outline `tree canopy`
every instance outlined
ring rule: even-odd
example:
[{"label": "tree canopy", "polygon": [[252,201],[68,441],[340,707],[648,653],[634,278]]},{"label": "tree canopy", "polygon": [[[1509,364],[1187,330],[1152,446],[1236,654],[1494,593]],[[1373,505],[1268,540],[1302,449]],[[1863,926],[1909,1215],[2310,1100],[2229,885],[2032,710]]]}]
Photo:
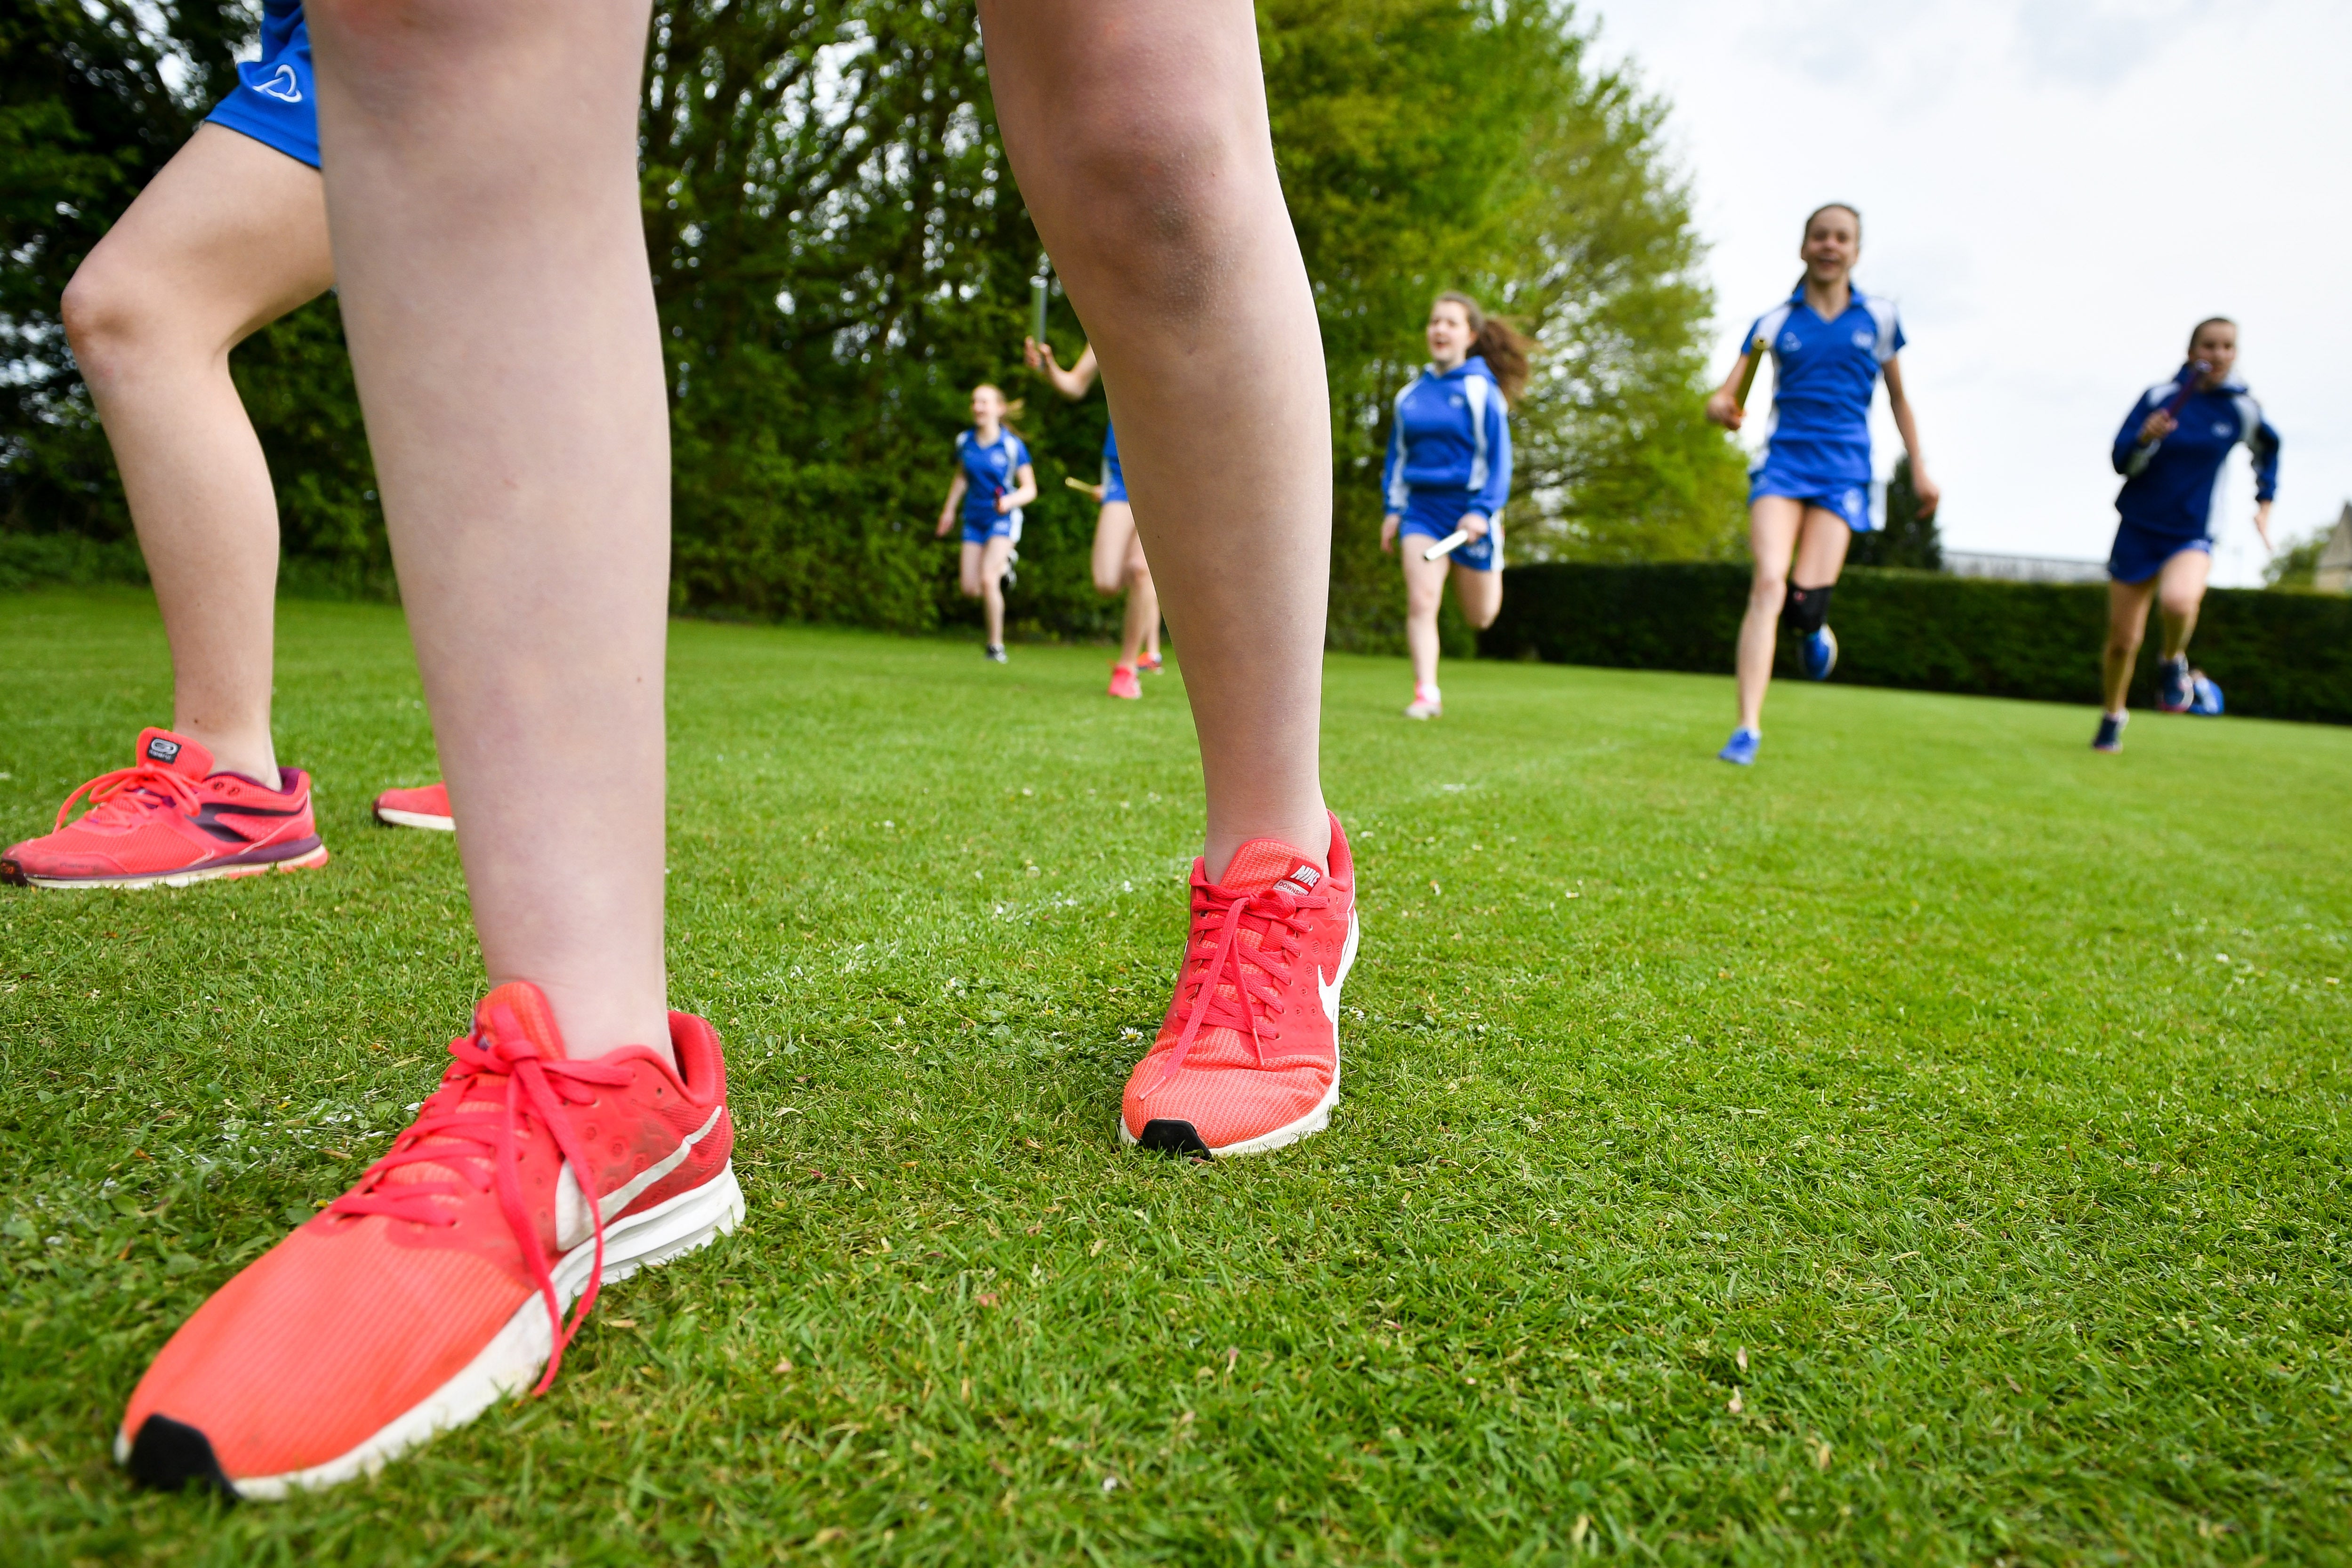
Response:
[{"label": "tree canopy", "polygon": [[[921,628],[961,615],[950,555],[929,538],[971,384],[986,378],[1029,400],[1022,419],[1046,486],[1024,538],[1015,621],[1063,634],[1107,632],[1111,617],[1087,584],[1092,506],[1056,481],[1096,472],[1103,403],[1064,404],[1017,365],[1040,249],[998,138],[971,6],[861,0],[663,0],[654,15],[642,143],[646,233],[668,360],[676,455],[675,597],[681,609]],[[1660,142],[1666,107],[1625,76],[1594,68],[1573,11],[1549,0],[1262,0],[1258,12],[1278,161],[1322,316],[1335,416],[1335,639],[1371,646],[1395,635],[1399,593],[1377,551],[1377,468],[1392,394],[1417,368],[1428,298],[1460,287],[1534,333],[1544,350],[1515,418],[1521,478],[1509,519],[1514,557],[1697,558],[1736,551],[1742,532],[1738,452],[1698,417],[1702,335],[1709,310],[1686,194]],[[221,0],[20,0],[0,22],[0,211],[11,263],[0,300],[0,529],[120,538],[129,531],[119,487],[57,322],[57,298],[75,265],[233,78],[230,60],[258,18]],[[278,481],[289,573],[362,589],[387,582],[388,556],[331,296],[256,336],[232,361]],[[1057,297],[1052,331],[1066,360],[1081,331]]]}]

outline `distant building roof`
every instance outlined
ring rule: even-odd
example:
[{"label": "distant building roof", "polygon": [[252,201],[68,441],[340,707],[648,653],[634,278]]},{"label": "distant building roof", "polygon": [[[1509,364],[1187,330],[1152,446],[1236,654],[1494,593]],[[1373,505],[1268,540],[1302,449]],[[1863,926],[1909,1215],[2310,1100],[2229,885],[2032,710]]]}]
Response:
[{"label": "distant building roof", "polygon": [[2324,591],[2344,592],[2352,590],[2352,501],[2347,501],[2316,563],[2314,585]]},{"label": "distant building roof", "polygon": [[1952,575],[2016,581],[2072,583],[2105,581],[2107,574],[2105,561],[2072,559],[2009,555],[1958,550],[1947,548],[1941,552],[1945,570]]}]

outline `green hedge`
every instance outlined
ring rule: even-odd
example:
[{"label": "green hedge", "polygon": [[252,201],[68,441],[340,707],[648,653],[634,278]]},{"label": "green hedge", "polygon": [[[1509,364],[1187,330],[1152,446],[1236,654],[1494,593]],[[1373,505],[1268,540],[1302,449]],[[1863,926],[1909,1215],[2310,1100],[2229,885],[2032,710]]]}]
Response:
[{"label": "green hedge", "polygon": [[[1831,616],[1842,650],[1835,679],[1853,684],[2093,705],[2097,702],[2108,600],[2105,585],[2008,583],[1921,572],[1854,569],[1843,574]],[[1728,674],[1750,577],[1746,565],[1706,563],[1630,565],[1541,563],[1507,570],[1503,612],[1479,641],[1483,656],[1622,667]],[[2352,725],[2352,598],[2217,589],[2207,595],[2191,658],[2221,686],[2231,714]],[[2131,692],[2134,706],[2150,705],[2158,632],[2152,623]],[[1794,674],[1794,639],[1781,637],[1781,673]]]}]

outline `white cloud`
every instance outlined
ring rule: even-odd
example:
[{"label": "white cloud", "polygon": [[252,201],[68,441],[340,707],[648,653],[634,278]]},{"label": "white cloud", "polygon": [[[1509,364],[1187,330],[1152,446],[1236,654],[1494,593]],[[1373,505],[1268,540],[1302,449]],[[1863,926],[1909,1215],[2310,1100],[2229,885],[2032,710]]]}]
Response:
[{"label": "white cloud", "polygon": [[[2352,318],[2342,305],[2352,225],[2344,193],[2352,102],[2336,79],[2352,49],[2352,7],[2316,0],[2146,0],[2137,4],[2005,0],[1934,6],[1855,0],[1626,0],[1601,10],[1602,58],[1632,57],[1643,79],[1674,103],[1669,132],[1693,181],[1719,304],[1717,370],[1733,357],[1741,328],[1791,285],[1801,219],[1823,200],[1852,201],[1866,216],[1861,282],[1899,298],[1912,345],[1903,359],[1931,470],[1945,490],[1944,537],[1955,548],[2103,559],[2114,528],[2108,444],[2138,392],[2177,368],[2189,327],[2206,314],[2230,314],[2242,323],[2241,372],[2284,435],[2277,530],[2291,538],[2329,522],[2352,491],[2352,434],[2342,382],[2352,366]],[[2262,556],[2251,526],[2252,482],[2241,454],[2222,491],[2217,581],[2258,582]],[[1899,450],[1881,399],[1877,458],[1883,475]]]}]

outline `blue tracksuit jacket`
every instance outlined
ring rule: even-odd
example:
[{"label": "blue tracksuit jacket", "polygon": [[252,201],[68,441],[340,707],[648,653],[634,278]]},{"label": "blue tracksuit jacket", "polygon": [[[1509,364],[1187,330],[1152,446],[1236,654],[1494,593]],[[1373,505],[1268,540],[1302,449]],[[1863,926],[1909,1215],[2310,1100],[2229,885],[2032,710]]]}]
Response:
[{"label": "blue tracksuit jacket", "polygon": [[2213,390],[2190,392],[2176,414],[2178,428],[2158,442],[2141,444],[2138,432],[2150,413],[2168,404],[2194,372],[2186,364],[2173,379],[2145,391],[2118,431],[2111,455],[2116,471],[2126,478],[2116,502],[2122,522],[2169,538],[2210,538],[2213,504],[2222,466],[2231,450],[2242,442],[2248,447],[2255,471],[2258,500],[2273,498],[2281,439],[2245,387],[2232,380]]}]

